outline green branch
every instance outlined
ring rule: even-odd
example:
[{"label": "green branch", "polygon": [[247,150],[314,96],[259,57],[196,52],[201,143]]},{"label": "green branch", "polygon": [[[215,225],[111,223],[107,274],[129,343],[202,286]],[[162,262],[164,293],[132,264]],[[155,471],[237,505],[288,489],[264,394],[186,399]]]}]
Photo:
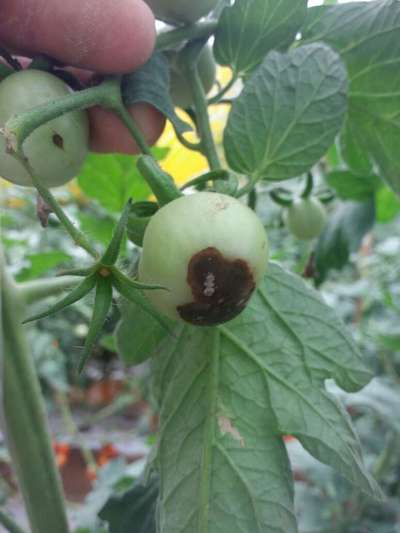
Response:
[{"label": "green branch", "polygon": [[23,300],[26,304],[30,304],[38,302],[48,297],[57,295],[66,290],[72,289],[74,287],[80,282],[79,278],[71,276],[64,276],[66,277],[50,278],[45,278],[34,280],[35,281],[24,282],[16,284],[16,289]]},{"label": "green branch", "polygon": [[160,32],[157,37],[156,50],[160,51],[166,49],[171,48],[185,41],[204,38],[207,39],[214,33],[217,27],[217,22],[202,22],[192,25],[183,26],[172,30]]},{"label": "green branch", "polygon": [[50,436],[47,426],[45,410],[39,383],[21,323],[25,308],[13,281],[7,274],[4,259],[0,250],[0,278],[2,313],[2,337],[0,341],[0,354],[3,371],[2,379],[3,397],[2,409],[7,443],[24,501],[32,532],[37,533],[52,532],[65,533],[69,531],[60,480],[54,457]]}]

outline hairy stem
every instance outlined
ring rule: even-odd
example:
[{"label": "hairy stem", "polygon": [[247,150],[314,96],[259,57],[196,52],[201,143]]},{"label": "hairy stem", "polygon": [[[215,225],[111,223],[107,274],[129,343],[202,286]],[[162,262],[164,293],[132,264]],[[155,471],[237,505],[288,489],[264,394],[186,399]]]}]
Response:
[{"label": "hairy stem", "polygon": [[13,281],[7,274],[4,259],[0,252],[0,275],[2,320],[1,324],[2,332],[0,346],[2,408],[1,419],[6,439],[30,522],[32,533],[42,533],[46,532],[69,533],[60,480],[56,466],[46,419],[44,406],[39,383],[28,348],[21,322],[23,314],[23,304]]},{"label": "hairy stem", "polygon": [[217,22],[201,22],[196,24],[181,27],[168,31],[160,32],[157,37],[156,48],[159,51],[173,47],[185,41],[210,37],[215,31],[217,26]]},{"label": "hairy stem", "polygon": [[80,281],[79,277],[71,276],[67,276],[60,278],[44,278],[32,281],[16,284],[16,289],[23,300],[26,304],[30,304],[38,302],[48,297],[57,295],[62,292],[76,286]]}]

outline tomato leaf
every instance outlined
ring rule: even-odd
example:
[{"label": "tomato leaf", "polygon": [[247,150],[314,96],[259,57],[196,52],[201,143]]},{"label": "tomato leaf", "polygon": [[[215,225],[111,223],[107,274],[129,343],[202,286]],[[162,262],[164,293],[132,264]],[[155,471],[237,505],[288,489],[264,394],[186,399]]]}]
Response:
[{"label": "tomato leaf", "polygon": [[[136,168],[135,160],[132,156],[117,154],[90,154],[87,158],[82,168],[78,177],[79,186],[87,197],[96,199],[104,208],[113,213],[120,213],[130,198],[137,200],[145,200],[152,192]],[[166,154],[168,150],[157,148],[152,150],[153,156],[158,159],[162,159]]]},{"label": "tomato leaf", "polygon": [[316,249],[316,267],[317,273],[316,282],[319,284],[323,282],[330,269],[340,269],[347,264],[351,253],[356,252],[359,248],[366,233],[373,227],[375,220],[375,206],[374,197],[364,202],[347,202],[342,204],[333,214],[330,218],[327,225],[319,238]]},{"label": "tomato leaf", "polygon": [[129,74],[124,75],[122,82],[121,89],[124,102],[128,107],[139,102],[145,102],[151,104],[168,118],[180,134],[193,129],[177,116],[169,93],[170,78],[169,73],[169,64],[167,59],[164,54],[156,51],[151,57],[146,64],[137,70]]},{"label": "tomato leaf", "polygon": [[118,353],[127,365],[132,365],[139,364],[153,355],[154,351],[162,340],[168,333],[165,328],[161,326],[157,320],[142,311],[140,306],[129,301],[123,301],[121,307],[121,318],[115,331],[116,344]]},{"label": "tomato leaf", "polygon": [[305,20],[307,11],[307,0],[236,0],[233,6],[225,8],[219,20],[215,37],[214,52],[217,62],[222,65],[226,65],[232,68],[235,75],[243,76],[248,74],[258,66],[269,51],[288,47],[293,41],[297,33]]},{"label": "tomato leaf", "polygon": [[378,189],[382,183],[378,176],[371,174],[367,174],[359,175],[347,170],[339,170],[328,173],[325,177],[325,180],[330,187],[334,189],[340,198],[360,201],[364,201],[370,199]]},{"label": "tomato leaf", "polygon": [[108,523],[110,533],[156,533],[156,525],[155,521],[157,494],[158,494],[158,480],[155,475],[146,486],[136,481],[134,487],[122,494],[113,495],[107,502],[101,510],[99,514],[100,518]]},{"label": "tomato leaf", "polygon": [[285,271],[276,264],[270,264],[264,283],[252,299],[247,309],[237,319],[217,328],[182,327],[174,343],[169,339],[153,359],[155,376],[154,388],[161,406],[157,465],[160,471],[159,526],[164,533],[200,532],[206,530],[210,533],[225,531],[232,532],[294,533],[297,529],[293,508],[293,483],[288,458],[282,436],[288,434],[295,436],[314,457],[336,469],[362,490],[373,497],[380,497],[380,490],[363,465],[359,443],[345,410],[325,389],[324,381],[332,377],[345,391],[357,391],[371,379],[372,375],[365,366],[357,347],[342,323],[314,290],[300,278]]},{"label": "tomato leaf", "polygon": [[273,181],[289,179],[307,171],[322,157],[332,144],[342,125],[346,111],[347,101],[346,97],[347,77],[345,68],[339,56],[324,44],[314,44],[290,50],[287,54],[271,52],[250,78],[239,97],[233,103],[224,136],[224,149],[229,164],[232,169],[255,178]]},{"label": "tomato leaf", "polygon": [[[383,177],[396,193],[400,195],[400,9],[400,3],[396,0],[383,0],[372,2],[354,2],[344,5],[333,6],[320,11],[313,17],[313,9],[309,10],[310,18],[302,33],[307,41],[324,41],[337,50],[342,56],[348,69],[350,85],[349,96],[349,112],[343,136],[344,142],[348,149],[343,154],[350,166],[359,172],[361,155],[364,167],[369,158],[379,167]],[[346,139],[353,139],[353,146],[348,146]]]}]

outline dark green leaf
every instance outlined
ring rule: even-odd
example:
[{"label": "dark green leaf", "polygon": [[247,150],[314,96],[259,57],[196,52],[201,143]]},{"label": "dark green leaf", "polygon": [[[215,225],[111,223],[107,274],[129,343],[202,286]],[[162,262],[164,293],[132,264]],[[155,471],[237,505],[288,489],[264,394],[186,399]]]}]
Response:
[{"label": "dark green leaf", "polygon": [[168,118],[173,124],[176,130],[181,133],[191,130],[191,127],[179,118],[176,114],[169,92],[170,79],[169,72],[169,64],[167,59],[164,54],[156,51],[151,57],[146,64],[137,70],[129,74],[124,75],[121,88],[124,102],[128,107],[139,102],[145,102],[150,104],[156,108]]},{"label": "dark green leaf", "polygon": [[375,203],[373,198],[365,202],[347,202],[341,205],[332,215],[318,241],[316,251],[317,283],[324,281],[329,270],[334,269],[340,270],[349,260],[350,254],[358,250],[366,233],[373,227],[375,220]]},{"label": "dark green leaf", "polygon": [[[370,158],[379,166],[380,173],[395,192],[400,193],[400,2],[396,0],[379,0],[372,2],[357,2],[329,7],[319,12],[317,17],[312,15],[313,9],[309,10],[311,19],[302,32],[307,41],[324,41],[338,50],[346,63],[348,70],[350,83],[349,100],[349,112],[344,133],[344,156],[348,162],[358,173],[361,169],[360,158],[364,172]],[[349,139],[352,145],[348,144]]]},{"label": "dark green leaf", "polygon": [[81,356],[78,365],[78,373],[82,372],[86,363],[90,356],[94,345],[98,338],[101,332],[112,302],[112,286],[110,277],[103,278],[102,276],[97,276],[96,292],[92,316],[85,342],[83,354]]},{"label": "dark green leaf", "polygon": [[109,216],[103,216],[99,213],[96,214],[82,211],[78,214],[81,231],[91,240],[101,243],[103,246],[107,246],[111,240],[114,226],[114,220]]},{"label": "dark green leaf", "polygon": [[61,251],[53,251],[49,252],[45,252],[27,255],[27,259],[30,263],[30,267],[25,267],[17,276],[17,281],[25,281],[38,278],[43,274],[54,268],[71,260],[71,256]]},{"label": "dark green leaf", "polygon": [[399,216],[400,212],[400,201],[392,191],[385,187],[378,191],[376,198],[376,218],[377,222],[382,223],[387,223],[392,221],[395,217]]},{"label": "dark green leaf", "polygon": [[375,175],[358,175],[347,170],[339,171],[334,171],[326,175],[325,179],[328,185],[335,190],[338,196],[343,199],[349,199],[359,201],[364,201],[370,199],[381,185],[380,179]]},{"label": "dark green leaf", "polygon": [[26,323],[46,317],[59,311],[68,306],[69,306],[78,301],[88,294],[94,287],[96,282],[96,275],[93,274],[84,279],[81,283],[69,292],[65,297],[60,300],[46,311],[35,315],[24,320],[23,323]]},{"label": "dark green leaf", "polygon": [[224,141],[225,153],[230,167],[238,172],[271,181],[283,180],[294,177],[309,170],[324,154],[332,144],[342,125],[346,109],[346,94],[347,80],[345,68],[338,55],[323,44],[315,44],[295,49],[286,54],[271,52],[246,84],[242,94],[234,101],[225,132]]},{"label": "dark green leaf", "polygon": [[[141,200],[145,200],[152,192],[136,168],[136,158],[131,156],[118,154],[90,154],[85,161],[85,163],[78,177],[79,186],[88,197],[96,199],[105,209],[114,213],[120,213],[127,202],[131,198],[136,201]],[[169,150],[162,148],[156,148],[152,150],[153,156],[157,159],[162,159]]]},{"label": "dark green leaf", "polygon": [[121,319],[115,331],[115,335],[117,350],[119,354],[127,365],[138,364],[144,361],[152,355],[162,339],[167,335],[167,330],[158,323],[154,318],[143,312],[140,306],[128,301],[124,301],[121,306]]},{"label": "dark green leaf", "polygon": [[99,513],[99,517],[108,523],[110,533],[156,533],[156,524],[155,520],[156,508],[156,504],[158,493],[158,481],[157,477],[153,477],[146,486],[137,482],[133,488],[121,495],[115,495],[110,499]]},{"label": "dark green leaf", "polygon": [[234,74],[241,76],[246,75],[259,65],[267,53],[274,49],[287,48],[293,41],[297,33],[305,20],[307,11],[307,0],[236,0],[233,6],[225,9],[220,17],[215,37],[214,52],[217,61],[222,65],[229,65],[233,70]]},{"label": "dark green leaf", "polygon": [[247,309],[236,319],[218,328],[182,327],[175,343],[169,339],[153,358],[156,392],[161,403],[158,460],[160,470],[159,529],[165,533],[231,532],[291,533],[297,531],[293,508],[293,482],[282,435],[289,433],[297,437],[304,447],[319,460],[335,468],[353,483],[372,496],[380,496],[380,491],[363,466],[359,443],[345,411],[325,389],[324,381],[331,377],[346,391],[357,391],[373,377],[365,366],[357,347],[341,322],[315,291],[300,278],[286,272],[276,264],[271,264],[264,283],[251,300]]}]

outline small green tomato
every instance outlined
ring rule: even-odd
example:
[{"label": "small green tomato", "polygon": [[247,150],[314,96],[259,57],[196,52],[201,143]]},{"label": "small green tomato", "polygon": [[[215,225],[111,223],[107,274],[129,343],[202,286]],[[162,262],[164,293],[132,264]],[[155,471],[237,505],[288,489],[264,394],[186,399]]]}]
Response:
[{"label": "small green tomato", "polygon": [[[193,103],[190,86],[181,64],[180,52],[172,52],[169,54],[170,66],[170,92],[173,103],[178,107],[185,109],[193,105]],[[205,93],[208,94],[214,85],[216,78],[216,65],[211,48],[205,45],[199,56],[197,65],[199,74],[203,87]]]},{"label": "small green tomato", "polygon": [[232,197],[217,193],[199,192],[173,201],[162,208],[153,216],[145,231],[142,255],[139,266],[139,277],[140,281],[160,284],[168,289],[148,291],[147,296],[158,310],[172,319],[181,320],[195,325],[210,326],[222,323],[232,319],[244,309],[253,292],[262,280],[266,269],[268,258],[268,246],[266,233],[261,222],[252,210]]},{"label": "small green tomato", "polygon": [[[54,187],[62,185],[71,180],[78,172],[88,152],[89,132],[87,113],[83,111],[72,111],[46,123],[38,128],[25,140],[23,145],[24,153],[37,176],[41,179],[43,184],[48,187]],[[12,74],[5,78],[0,84],[0,127],[4,127],[8,119],[12,116],[65,96],[70,92],[69,87],[57,77],[49,73],[33,69],[20,71]],[[0,176],[15,184],[25,186],[32,186],[31,178],[21,163],[6,152],[6,144],[4,136],[0,136]]]},{"label": "small green tomato", "polygon": [[292,234],[299,239],[304,240],[309,240],[318,237],[323,230],[327,220],[327,216],[325,208],[317,198],[310,197],[308,198],[301,198],[294,200],[291,206],[287,209],[285,217],[287,227]]},{"label": "small green tomato", "polygon": [[152,10],[156,18],[173,24],[188,24],[193,23],[205,16],[213,9],[217,6],[218,0],[145,0]]}]

